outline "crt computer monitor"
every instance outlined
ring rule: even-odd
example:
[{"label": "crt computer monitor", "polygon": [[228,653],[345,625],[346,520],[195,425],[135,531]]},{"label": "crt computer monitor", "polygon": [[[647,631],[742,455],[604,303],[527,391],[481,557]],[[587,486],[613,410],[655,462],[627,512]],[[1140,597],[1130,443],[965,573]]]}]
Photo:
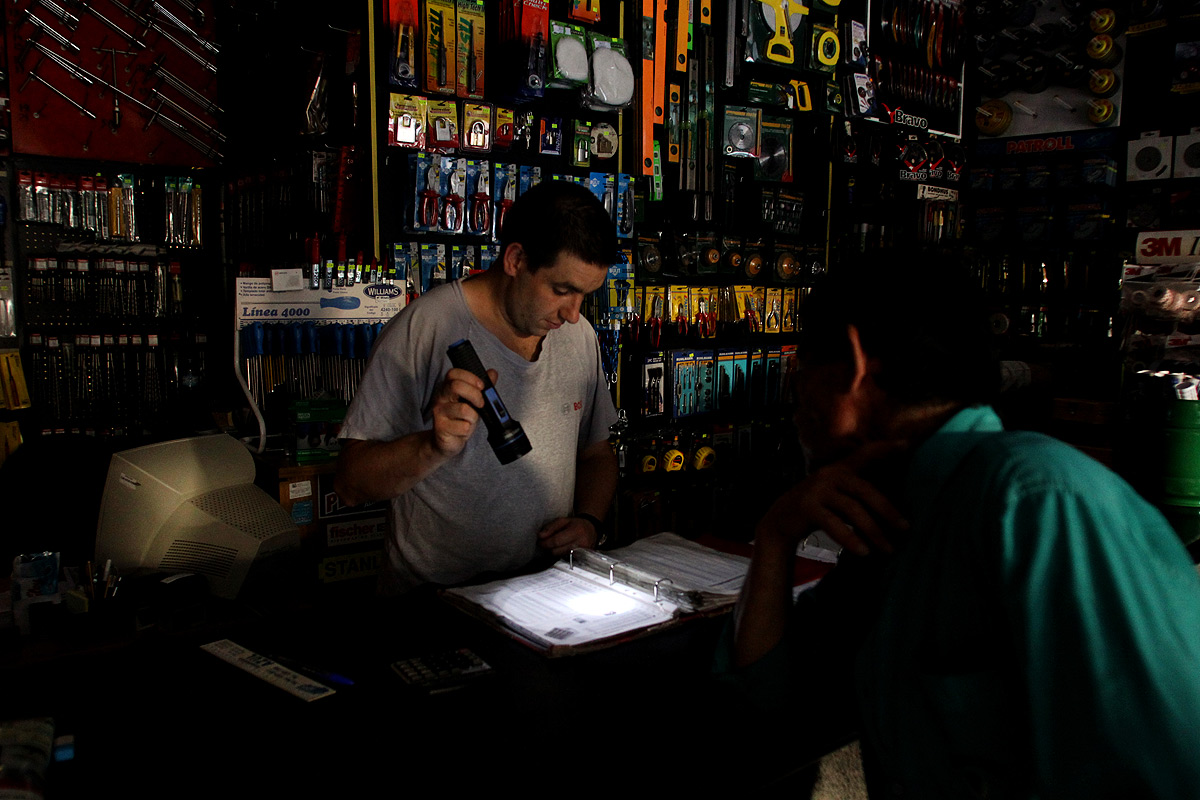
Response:
[{"label": "crt computer monitor", "polygon": [[144,568],[172,573],[195,573],[206,576],[211,594],[231,599],[237,596],[252,565],[273,554],[299,546],[299,532],[281,505],[255,484],[255,460],[240,441],[224,433],[169,441],[117,452],[112,456],[102,497],[97,529],[96,556],[99,565],[110,559],[117,575]]}]

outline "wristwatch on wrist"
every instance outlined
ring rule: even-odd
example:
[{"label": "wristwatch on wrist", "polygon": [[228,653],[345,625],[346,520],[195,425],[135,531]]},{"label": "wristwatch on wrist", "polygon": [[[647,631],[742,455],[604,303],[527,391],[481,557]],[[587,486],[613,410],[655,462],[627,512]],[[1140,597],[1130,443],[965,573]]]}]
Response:
[{"label": "wristwatch on wrist", "polygon": [[605,544],[607,540],[607,534],[600,519],[594,516],[585,512],[574,512],[571,517],[584,520],[590,523],[593,527],[597,535],[597,540],[594,547],[599,548]]}]

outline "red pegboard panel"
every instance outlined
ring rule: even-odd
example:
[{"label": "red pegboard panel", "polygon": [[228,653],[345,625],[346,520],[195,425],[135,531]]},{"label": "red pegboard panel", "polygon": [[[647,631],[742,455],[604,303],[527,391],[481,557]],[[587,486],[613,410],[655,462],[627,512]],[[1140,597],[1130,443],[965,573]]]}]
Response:
[{"label": "red pegboard panel", "polygon": [[203,167],[219,163],[222,157],[221,110],[217,101],[219,55],[211,0],[21,0],[7,5],[6,31],[12,111],[12,151],[23,154],[122,162]]}]

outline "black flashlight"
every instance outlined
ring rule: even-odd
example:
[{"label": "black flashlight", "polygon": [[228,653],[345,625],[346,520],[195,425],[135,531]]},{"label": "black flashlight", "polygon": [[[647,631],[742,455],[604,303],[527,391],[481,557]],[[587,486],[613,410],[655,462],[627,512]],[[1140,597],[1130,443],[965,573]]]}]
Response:
[{"label": "black flashlight", "polygon": [[519,422],[510,416],[469,340],[463,339],[451,345],[447,352],[451,363],[456,367],[471,372],[483,381],[484,406],[478,410],[488,430],[488,441],[502,465],[510,463],[531,451],[531,445]]}]

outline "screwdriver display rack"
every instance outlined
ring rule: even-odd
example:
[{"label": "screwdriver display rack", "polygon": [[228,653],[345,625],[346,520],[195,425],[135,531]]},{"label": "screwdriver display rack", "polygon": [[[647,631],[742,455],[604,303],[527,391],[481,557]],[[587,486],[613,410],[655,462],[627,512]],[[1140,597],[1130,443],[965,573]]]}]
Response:
[{"label": "screwdriver display rack", "polygon": [[[18,202],[15,208],[18,315],[27,354],[27,374],[32,401],[29,418],[22,420],[24,436],[79,434],[134,440],[164,436],[202,424],[206,415],[209,322],[204,319],[220,283],[204,280],[211,257],[203,245],[202,173],[179,169],[167,176],[161,168],[40,159],[22,156],[16,160]],[[180,200],[178,172],[190,183],[187,201]]]}]

